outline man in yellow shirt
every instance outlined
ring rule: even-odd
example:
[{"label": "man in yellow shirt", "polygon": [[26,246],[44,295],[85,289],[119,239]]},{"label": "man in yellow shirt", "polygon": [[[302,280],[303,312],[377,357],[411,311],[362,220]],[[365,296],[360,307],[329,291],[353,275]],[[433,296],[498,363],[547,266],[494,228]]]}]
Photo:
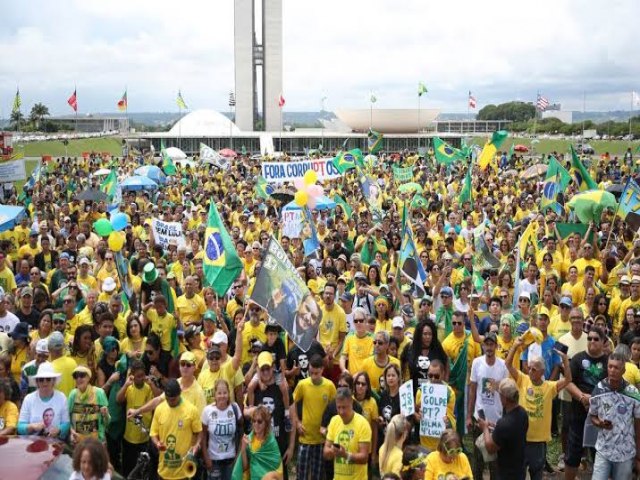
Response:
[{"label": "man in yellow shirt", "polygon": [[382,330],[375,333],[375,338],[373,343],[374,349],[374,354],[363,361],[361,371],[365,372],[369,375],[372,390],[379,392],[381,383],[380,381],[384,371],[387,366],[392,363],[401,368],[400,360],[388,354],[390,335],[386,330]]},{"label": "man in yellow shirt", "polygon": [[525,450],[525,461],[528,466],[530,478],[541,478],[546,458],[546,444],[551,440],[552,401],[561,390],[572,381],[571,372],[567,355],[561,351],[556,351],[562,359],[563,364],[564,378],[557,381],[544,380],[545,364],[543,357],[535,356],[528,358],[529,375],[521,372],[513,366],[513,359],[517,352],[519,353],[524,344],[523,337],[519,337],[514,342],[506,361],[507,369],[516,382],[519,390],[519,398],[520,404],[527,412],[529,419],[529,425]]},{"label": "man in yellow shirt", "polygon": [[145,320],[151,324],[151,331],[157,334],[161,341],[163,351],[172,352],[172,345],[176,340],[175,335],[178,325],[174,316],[167,311],[167,300],[163,295],[157,294],[154,299],[153,303],[149,303],[143,306],[143,315]]},{"label": "man in yellow shirt", "polygon": [[165,401],[158,406],[154,415],[150,430],[151,440],[159,452],[158,474],[160,478],[168,480],[176,480],[190,477],[186,469],[186,457],[195,455],[200,447],[198,434],[203,429],[200,416],[192,404],[182,399],[180,386],[176,379],[169,379],[165,387]]},{"label": "man in yellow shirt", "polygon": [[322,312],[322,318],[319,325],[318,339],[327,354],[328,368],[326,375],[331,381],[337,381],[340,372],[339,365],[339,360],[347,330],[346,315],[341,307],[335,303],[335,297],[337,289],[337,285],[333,282],[329,282],[324,286],[323,297],[323,303],[320,308]]},{"label": "man in yellow shirt", "polygon": [[331,419],[327,431],[327,435],[324,445],[324,458],[334,462],[334,479],[341,480],[366,480],[368,476],[368,467],[369,453],[371,449],[372,432],[370,424],[364,417],[353,410],[353,402],[352,393],[349,388],[340,387],[336,394],[336,407],[338,414]]},{"label": "man in yellow shirt", "polygon": [[0,252],[0,286],[4,292],[9,293],[14,293],[17,288],[17,286],[14,275],[11,269],[8,268],[6,264],[6,258],[4,252]]},{"label": "man in yellow shirt", "polygon": [[[325,440],[320,432],[323,412],[336,395],[336,389],[334,384],[323,376],[323,358],[317,353],[310,358],[309,377],[300,381],[294,390],[293,397],[294,403],[291,408],[292,416],[292,423],[296,426],[299,437],[298,465],[297,478],[304,480],[316,480],[324,478],[323,447]],[[302,417],[298,419],[298,408],[301,403],[302,409]]]},{"label": "man in yellow shirt", "polygon": [[185,293],[179,297],[176,302],[176,310],[177,316],[182,323],[183,327],[186,328],[191,324],[200,325],[202,322],[202,317],[207,309],[204,301],[201,296],[196,293],[196,286],[197,279],[192,276],[186,276],[184,283]]},{"label": "man in yellow shirt", "polygon": [[366,311],[361,307],[356,307],[353,312],[353,320],[355,331],[348,334],[345,339],[344,345],[340,359],[340,368],[342,372],[349,371],[353,376],[358,372],[362,371],[362,365],[365,359],[371,356],[373,349],[373,335],[367,331],[366,323]]}]

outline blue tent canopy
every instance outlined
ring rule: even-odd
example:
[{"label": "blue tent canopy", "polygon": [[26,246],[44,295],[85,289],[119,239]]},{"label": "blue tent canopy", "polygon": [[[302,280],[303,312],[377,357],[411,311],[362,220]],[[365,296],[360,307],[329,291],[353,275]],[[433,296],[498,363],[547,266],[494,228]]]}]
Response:
[{"label": "blue tent canopy", "polygon": [[25,213],[24,207],[18,206],[0,205],[0,232],[8,230],[14,227],[19,220]]},{"label": "blue tent canopy", "polygon": [[120,187],[124,190],[133,190],[154,189],[158,188],[157,183],[147,177],[143,176],[133,176],[125,179],[124,181],[120,183]]}]

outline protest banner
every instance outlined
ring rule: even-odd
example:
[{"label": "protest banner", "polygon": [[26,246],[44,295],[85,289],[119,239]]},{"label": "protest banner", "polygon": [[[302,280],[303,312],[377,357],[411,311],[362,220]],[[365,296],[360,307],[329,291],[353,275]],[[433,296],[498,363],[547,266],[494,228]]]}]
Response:
[{"label": "protest banner", "polygon": [[322,313],[313,296],[284,251],[276,239],[272,237],[270,241],[253,289],[251,300],[266,310],[269,316],[285,329],[291,339],[304,351],[308,351],[313,341],[317,336]]},{"label": "protest banner", "polygon": [[415,412],[415,404],[413,394],[413,380],[409,380],[400,386],[399,392],[401,413],[404,417],[412,416]]},{"label": "protest banner", "polygon": [[275,183],[292,182],[298,178],[302,179],[306,171],[312,169],[317,173],[319,181],[341,178],[342,176],[338,169],[334,166],[332,158],[323,158],[319,159],[307,159],[298,161],[286,162],[262,162],[262,177],[269,183]]},{"label": "protest banner", "polygon": [[178,247],[182,246],[186,246],[186,244],[182,229],[181,223],[177,222],[166,222],[156,218],[152,218],[152,230],[155,243],[160,246],[165,250],[167,250],[170,241],[175,240]]},{"label": "protest banner", "polygon": [[0,162],[0,181],[5,182],[11,182],[21,180],[25,180],[26,178],[25,162],[23,158],[22,160],[17,160],[4,162]]},{"label": "protest banner", "polygon": [[422,399],[420,407],[422,416],[420,423],[420,436],[439,438],[445,429],[444,419],[447,413],[447,386],[443,384],[436,384],[429,383],[421,385],[421,395]]},{"label": "protest banner", "polygon": [[302,210],[291,210],[283,209],[281,215],[282,231],[282,235],[288,236],[290,238],[300,238],[303,226],[304,214]]}]

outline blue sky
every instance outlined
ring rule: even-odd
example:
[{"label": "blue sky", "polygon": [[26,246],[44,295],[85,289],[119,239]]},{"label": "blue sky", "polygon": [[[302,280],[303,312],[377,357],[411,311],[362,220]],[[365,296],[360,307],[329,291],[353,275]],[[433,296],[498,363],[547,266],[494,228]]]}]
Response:
[{"label": "blue sky", "polygon": [[[533,102],[537,91],[568,109],[581,110],[585,91],[587,110],[629,110],[631,90],[640,91],[640,42],[636,39],[640,5],[636,0],[584,1],[574,0],[504,1],[356,0],[328,1],[284,0],[284,93],[289,111],[319,110],[322,96],[329,111],[341,108],[368,108],[368,92],[374,91],[378,99],[377,108],[409,108],[417,106],[417,83],[422,80],[430,90],[422,99],[422,108],[439,108],[448,112],[466,112],[467,93],[471,89],[479,106],[516,99]],[[228,93],[233,87],[233,0],[171,2],[163,0],[74,0],[3,2],[3,27],[0,31],[0,48],[3,65],[0,69],[0,117],[8,116],[18,84],[25,112],[37,101],[47,104],[54,115],[72,112],[65,101],[77,85],[80,113],[116,111],[116,102],[127,87],[130,111],[176,111],[175,97],[179,88],[190,108],[227,109]]]}]

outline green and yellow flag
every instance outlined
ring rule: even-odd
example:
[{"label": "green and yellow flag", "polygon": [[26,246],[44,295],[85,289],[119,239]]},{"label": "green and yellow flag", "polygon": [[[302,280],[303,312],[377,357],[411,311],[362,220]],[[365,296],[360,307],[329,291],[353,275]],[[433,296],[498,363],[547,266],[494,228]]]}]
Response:
[{"label": "green and yellow flag", "polygon": [[15,113],[20,111],[21,103],[21,99],[19,89],[19,87],[16,92],[16,93],[13,104],[12,112]]},{"label": "green and yellow flag", "polygon": [[111,201],[116,193],[117,184],[118,182],[116,173],[113,168],[110,173],[104,179],[100,186],[100,190],[108,196],[110,201]]},{"label": "green and yellow flag", "polygon": [[458,160],[464,159],[465,156],[461,150],[452,147],[438,137],[433,137],[433,145],[435,158],[437,162],[445,165],[449,165]]},{"label": "green and yellow flag", "polygon": [[467,202],[469,202],[473,205],[472,175],[473,164],[470,164],[468,168],[462,188],[459,194],[458,201],[460,205],[462,205]]},{"label": "green and yellow flag", "polygon": [[423,95],[424,94],[428,93],[428,90],[426,86],[423,82],[419,82],[418,87],[418,95],[419,97]]},{"label": "green and yellow flag", "polygon": [[231,285],[240,274],[243,268],[243,264],[238,255],[231,238],[228,233],[220,216],[214,202],[212,200],[210,207],[207,227],[205,232],[203,265],[206,285],[211,286],[218,296],[222,296],[227,293]]},{"label": "green and yellow flag", "polygon": [[500,130],[493,133],[492,138],[487,141],[477,161],[481,169],[485,170],[492,161],[493,161],[498,150],[502,145],[508,136],[508,132],[504,130]]},{"label": "green and yellow flag", "polygon": [[259,176],[255,186],[255,193],[257,197],[265,199],[269,198],[273,192],[273,187],[268,183],[264,177]]},{"label": "green and yellow flag", "polygon": [[176,100],[177,105],[179,108],[180,109],[188,109],[188,107],[185,102],[181,94],[181,91],[179,90]]},{"label": "green and yellow flag", "polygon": [[572,156],[571,169],[576,187],[581,191],[596,189],[598,189],[598,186],[592,178],[584,165],[578,156],[572,144],[570,146],[571,154]]},{"label": "green and yellow flag", "polygon": [[175,165],[173,161],[166,151],[163,140],[161,140],[161,147],[162,165],[162,169],[166,175],[175,175],[177,171]]},{"label": "green and yellow flag", "polygon": [[357,167],[364,168],[363,157],[362,151],[357,148],[347,151],[348,152],[339,151],[333,161],[334,166],[341,174],[349,170]]},{"label": "green and yellow flag", "polygon": [[346,215],[348,219],[351,218],[352,214],[353,211],[351,207],[346,201],[344,198],[337,194],[334,194],[333,199],[336,204],[341,206],[342,209]]}]

